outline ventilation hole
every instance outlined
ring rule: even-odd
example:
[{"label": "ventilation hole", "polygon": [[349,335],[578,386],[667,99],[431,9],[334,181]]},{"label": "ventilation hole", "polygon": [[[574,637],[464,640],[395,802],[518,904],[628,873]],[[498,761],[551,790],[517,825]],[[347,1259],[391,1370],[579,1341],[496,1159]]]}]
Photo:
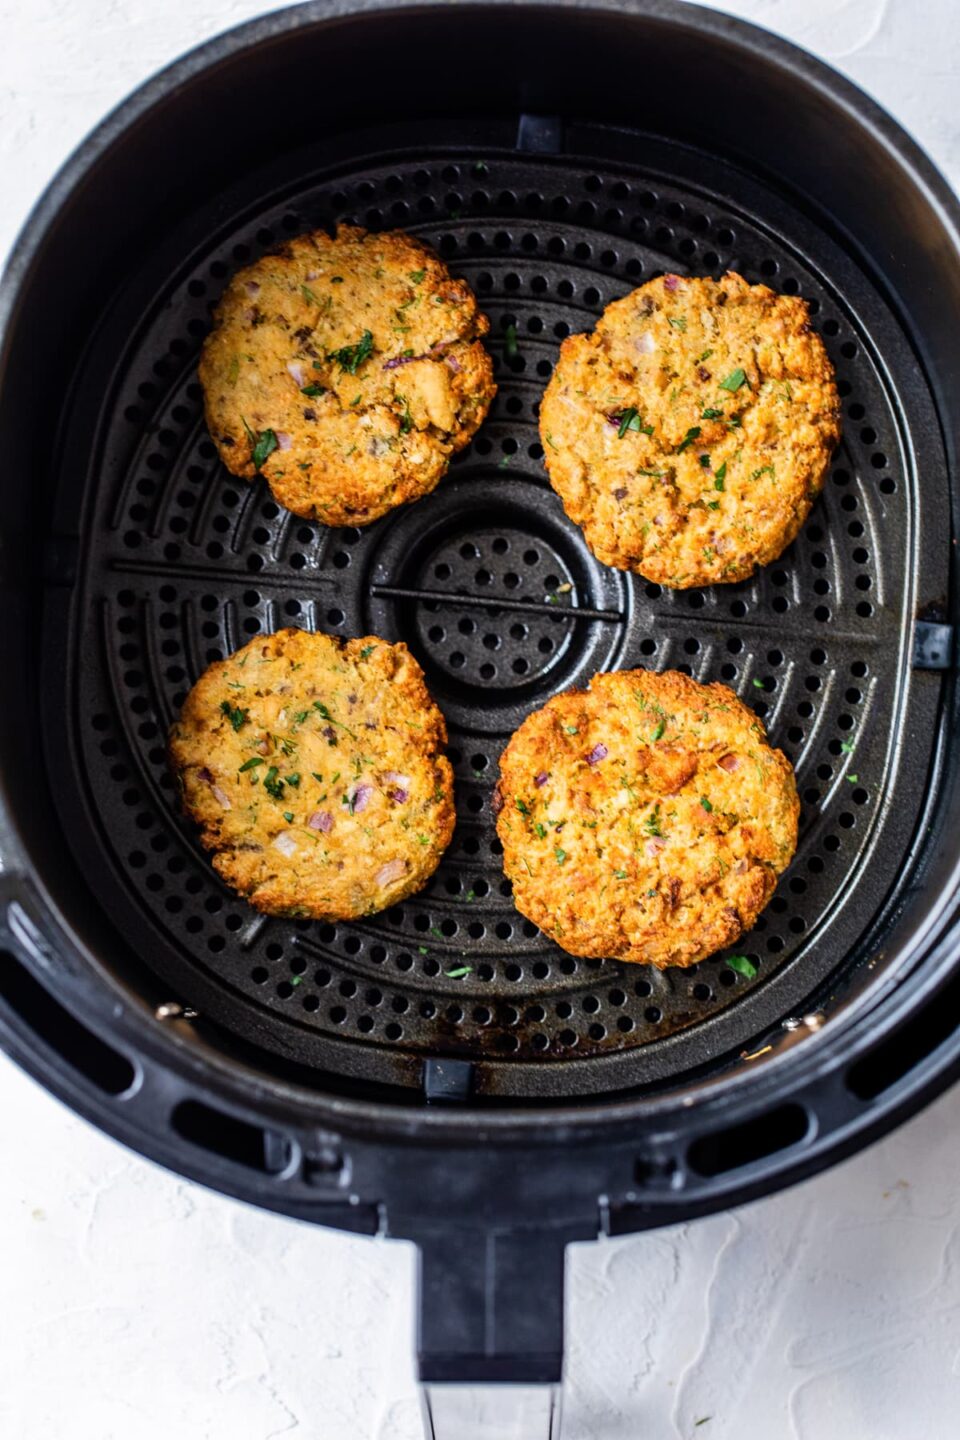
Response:
[{"label": "ventilation hole", "polygon": [[706,1178],[713,1177],[758,1161],[802,1142],[810,1133],[810,1117],[800,1105],[786,1103],[761,1116],[741,1124],[703,1136],[692,1144],[687,1151],[687,1162],[696,1174]]},{"label": "ventilation hole", "polygon": [[129,1091],[136,1081],[137,1072],[131,1061],[96,1035],[56,1000],[20,963],[11,952],[0,952],[0,996],[44,1043],[105,1094],[117,1096]]},{"label": "ventilation hole", "polygon": [[288,1167],[293,1153],[290,1141],[279,1132],[268,1130],[238,1118],[218,1108],[197,1100],[186,1100],[176,1106],[171,1117],[172,1128],[184,1139],[196,1146],[242,1166],[267,1174],[278,1174]]}]

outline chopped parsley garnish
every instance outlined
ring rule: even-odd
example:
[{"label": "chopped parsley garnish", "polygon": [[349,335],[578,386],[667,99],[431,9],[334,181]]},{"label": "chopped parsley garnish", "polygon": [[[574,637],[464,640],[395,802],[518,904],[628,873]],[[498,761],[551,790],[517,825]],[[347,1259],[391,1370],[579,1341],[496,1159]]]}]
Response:
[{"label": "chopped parsley garnish", "polygon": [[469,966],[461,966],[448,971],[444,972],[447,978],[456,979],[462,978],[472,973],[474,967]]},{"label": "chopped parsley garnish", "polygon": [[508,358],[514,358],[518,353],[518,344],[517,329],[515,323],[507,324],[504,334],[504,339],[505,353]]},{"label": "chopped parsley garnish", "polygon": [[726,963],[727,967],[748,979],[754,978],[758,974],[758,969],[755,963],[746,956],[738,955],[727,958]]},{"label": "chopped parsley garnish", "polygon": [[709,468],[710,464],[710,457],[708,453],[703,453],[698,457],[700,465],[705,468]]},{"label": "chopped parsley garnish", "polygon": [[761,679],[754,677],[752,680],[752,684],[755,688],[762,689],[766,689],[765,682]]},{"label": "chopped parsley garnish", "polygon": [[841,743],[841,753],[851,753],[855,747],[851,740],[846,740]]},{"label": "chopped parsley garnish", "polygon": [[701,433],[701,427],[695,426],[689,428],[680,444],[677,446],[676,453],[681,453],[699,437]]},{"label": "chopped parsley garnish", "polygon": [[661,718],[651,733],[651,742],[654,743],[658,741],[662,738],[666,727],[666,723],[665,719]]},{"label": "chopped parsley garnish", "polygon": [[701,414],[701,419],[714,420],[722,418],[723,414],[722,410],[714,408],[705,408]]},{"label": "chopped parsley garnish", "polygon": [[342,371],[352,375],[356,375],[361,365],[370,359],[373,352],[373,336],[369,330],[365,330],[356,345],[346,346],[336,351],[328,353],[327,359],[336,361],[340,366]]},{"label": "chopped parsley garnish", "polygon": [[636,473],[642,475],[657,478],[661,478],[666,472],[657,470],[640,468]]},{"label": "chopped parsley garnish", "polygon": [[321,302],[313,291],[305,284],[300,284],[300,290],[304,297],[311,303],[319,307]]},{"label": "chopped parsley garnish", "polygon": [[284,818],[288,823],[293,823],[294,817],[293,812],[287,811],[283,812]]},{"label": "chopped parsley garnish", "polygon": [[273,429],[269,428],[260,432],[254,445],[252,456],[252,460],[255,470],[259,471],[271,453],[279,447],[276,435]]},{"label": "chopped parsley garnish", "polygon": [[301,393],[310,398],[316,398],[326,393],[326,387],[314,382],[308,385],[301,387]]},{"label": "chopped parsley garnish", "polygon": [[538,837],[542,839],[546,837],[547,831],[545,826],[541,822],[537,822],[534,827]]},{"label": "chopped parsley garnish", "polygon": [[294,717],[294,723],[298,725],[302,724],[309,717],[309,710],[304,710],[295,713]]},{"label": "chopped parsley garnish", "polygon": [[473,174],[484,174],[488,172],[488,167],[486,163],[481,160],[475,162],[472,168]]},{"label": "chopped parsley garnish", "polygon": [[851,783],[855,784],[859,783],[859,774],[848,774],[846,778]]},{"label": "chopped parsley garnish", "polygon": [[[354,739],[356,739],[355,733],[348,727],[334,718],[329,709],[323,702],[317,701],[313,701],[313,708],[317,710],[321,717],[336,726],[344,730]],[[333,739],[330,744],[337,743]]]},{"label": "chopped parsley garnish", "polygon": [[530,808],[524,800],[519,797],[515,797],[515,801],[516,807],[521,814],[528,816],[532,813]]},{"label": "chopped parsley garnish", "polygon": [[619,869],[614,871],[614,877],[619,880],[625,880],[628,876],[628,872],[624,869]]},{"label": "chopped parsley garnish", "polygon": [[286,783],[295,788],[299,788],[301,777],[299,772],[292,772],[286,778]]},{"label": "chopped parsley garnish", "polygon": [[578,727],[565,725],[563,728],[565,733],[573,735],[578,733]]},{"label": "chopped parsley garnish", "polygon": [[714,485],[715,490],[720,491],[724,491],[724,483],[727,470],[727,463],[725,460],[715,472]]},{"label": "chopped parsley garnish", "polygon": [[713,348],[708,348],[699,355],[694,363],[699,365],[700,364],[713,355]]},{"label": "chopped parsley garnish", "polygon": [[426,272],[424,268],[410,273],[409,273],[408,278],[413,284],[418,285],[424,280]]},{"label": "chopped parsley garnish", "polygon": [[248,771],[265,763],[264,759],[255,756],[250,758],[239,767],[239,774]]},{"label": "chopped parsley garnish", "polygon": [[751,479],[756,480],[765,473],[769,473],[770,475],[775,477],[775,468],[773,464],[767,464],[752,472]]},{"label": "chopped parsley garnish", "polygon": [[561,847],[556,847],[554,851],[556,861],[558,865],[563,865],[568,855]]},{"label": "chopped parsley garnish", "polygon": [[232,727],[235,732],[239,732],[242,727],[249,720],[249,711],[231,706],[229,701],[223,700],[220,707],[222,713],[228,718]]},{"label": "chopped parsley garnish", "polygon": [[284,786],[284,781],[280,779],[277,766],[271,766],[268,770],[263,782],[264,788],[271,797],[278,800],[282,798]]},{"label": "chopped parsley garnish", "polygon": [[660,805],[658,803],[644,821],[644,827],[650,837],[662,837],[662,832],[660,820]]},{"label": "chopped parsley garnish", "polygon": [[360,652],[360,658],[363,660],[367,659],[377,647],[376,645],[372,644],[363,647]]},{"label": "chopped parsley garnish", "polygon": [[686,316],[679,316],[677,317],[668,317],[668,323],[682,333],[686,332],[687,324]]},{"label": "chopped parsley garnish", "polygon": [[707,507],[710,511],[718,511],[720,507],[719,502],[715,501],[709,501]]},{"label": "chopped parsley garnish", "polygon": [[312,778],[314,778],[318,783],[323,784],[323,776],[317,772],[311,772]]},{"label": "chopped parsley garnish", "polygon": [[746,381],[747,377],[743,368],[739,367],[733,371],[724,379],[719,382],[720,388],[732,393],[738,391]]},{"label": "chopped parsley garnish", "polygon": [[708,813],[712,813],[713,809],[713,806],[709,799],[705,796],[700,796],[700,803],[703,809]]}]

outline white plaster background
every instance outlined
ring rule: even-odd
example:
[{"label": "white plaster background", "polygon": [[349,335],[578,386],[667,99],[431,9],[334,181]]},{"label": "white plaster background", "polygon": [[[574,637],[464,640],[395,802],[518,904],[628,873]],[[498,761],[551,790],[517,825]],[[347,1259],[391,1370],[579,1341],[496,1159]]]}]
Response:
[{"label": "white plaster background", "polygon": [[[407,1246],[349,1238],[261,1214],[180,1181],[104,1139],[0,1059],[0,1440],[352,1440],[416,1440],[419,1434],[412,1364],[412,1252]],[[950,1440],[960,1433],[960,1096],[955,1092],[870,1151],[789,1193],[698,1224],[575,1250],[571,1259],[565,1440]],[[0,255],[53,170],[102,114],[149,74],[193,44],[272,6],[249,0],[0,0]],[[739,0],[736,11],[801,43],[845,71],[906,124],[957,186],[960,181],[960,17],[953,0]]]}]

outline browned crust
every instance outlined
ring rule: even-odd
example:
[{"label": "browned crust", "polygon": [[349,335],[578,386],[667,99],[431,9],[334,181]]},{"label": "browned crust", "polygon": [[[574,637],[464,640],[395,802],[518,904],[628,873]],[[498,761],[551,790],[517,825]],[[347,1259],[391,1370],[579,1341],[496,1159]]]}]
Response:
[{"label": "browned crust", "polygon": [[592,332],[566,338],[540,409],[540,432],[549,476],[567,511],[600,561],[674,588],[743,580],[778,557],[796,536],[818,494],[840,434],[840,407],[833,368],[803,300],[748,283],[730,272],[720,280],[663,275],[608,306]]},{"label": "browned crust", "polygon": [[752,926],[796,850],[799,804],[793,772],[783,753],[768,746],[763,724],[725,685],[701,685],[676,671],[658,674],[641,669],[595,676],[588,690],[557,695],[523,722],[502,754],[496,798],[497,828],[517,909],[569,953],[664,966],[689,966],[737,940]]},{"label": "browned crust", "polygon": [[289,628],[255,640],[208,669],[193,686],[169,735],[170,760],[187,815],[200,826],[200,838],[221,878],[262,912],[330,920],[351,919],[378,911],[420,890],[435,869],[454,832],[453,773],[444,752],[446,725],[407,646],[368,637],[348,641]]},{"label": "browned crust", "polygon": [[[293,513],[331,525],[362,525],[432,490],[446,471],[451,456],[467,444],[483,420],[495,393],[491,360],[480,341],[490,328],[466,282],[454,278],[427,245],[399,231],[371,235],[356,227],[340,226],[334,238],[321,230],[295,238],[236,274],[223,293],[199,365],[208,427],[225,466],[236,476],[253,479],[255,442],[269,430],[280,440],[259,467],[278,501]],[[367,333],[370,345],[357,351]]]}]

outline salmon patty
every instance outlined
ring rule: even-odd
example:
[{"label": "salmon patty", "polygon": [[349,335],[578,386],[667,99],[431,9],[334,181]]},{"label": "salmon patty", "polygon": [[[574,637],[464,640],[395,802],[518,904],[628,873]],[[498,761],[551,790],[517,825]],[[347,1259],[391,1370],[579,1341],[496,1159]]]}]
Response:
[{"label": "salmon patty", "polygon": [[257,909],[270,914],[343,921],[377,912],[420,890],[436,868],[454,830],[453,773],[443,750],[447,737],[444,719],[426,688],[421,669],[403,643],[390,644],[373,637],[343,641],[329,636],[288,629],[252,641],[227,659],[212,664],[192,688],[170,735],[170,758],[186,812],[200,827],[200,838],[220,876]]},{"label": "salmon patty", "polygon": [[702,685],[678,672],[655,673],[640,669],[594,676],[588,691],[573,691],[554,697],[521,724],[502,755],[495,799],[496,824],[517,909],[570,954],[666,966],[690,966],[740,938],[766,905],[796,848],[799,802],[792,768],[783,754],[768,745],[762,722],[723,684]]},{"label": "salmon patty", "polygon": [[495,392],[491,359],[479,340],[490,328],[465,281],[455,279],[427,246],[401,232],[374,234],[342,225],[333,239],[323,230],[297,237],[233,276],[217,308],[214,329],[204,343],[199,369],[209,430],[227,470],[247,480],[262,472],[278,502],[296,514],[331,525],[363,525],[434,490],[453,455],[467,444],[485,417]]},{"label": "salmon patty", "polygon": [[833,367],[811,323],[807,303],[728,273],[720,280],[663,275],[608,306],[591,333],[567,337],[540,407],[540,432],[550,481],[597,558],[673,589],[740,580],[777,558],[796,536],[824,482],[829,461],[840,435],[840,408]]}]

